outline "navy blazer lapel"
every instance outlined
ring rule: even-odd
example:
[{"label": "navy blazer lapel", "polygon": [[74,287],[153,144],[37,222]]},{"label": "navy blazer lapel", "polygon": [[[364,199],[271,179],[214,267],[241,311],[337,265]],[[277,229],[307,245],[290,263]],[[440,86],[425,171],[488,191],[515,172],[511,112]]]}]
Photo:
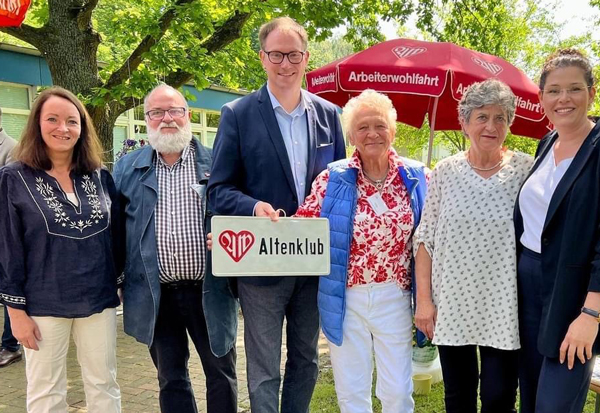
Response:
[{"label": "navy blazer lapel", "polygon": [[[316,135],[316,114],[314,105],[312,101],[309,97],[306,97],[306,106],[308,138],[308,160],[305,189],[306,189],[304,196],[307,196],[310,192],[313,180],[313,176],[315,175],[314,170],[316,159],[317,140]],[[305,97],[303,93],[303,100]]]},{"label": "navy blazer lapel", "polygon": [[289,159],[285,145],[272,105],[267,89],[266,85],[259,90],[258,97],[258,108],[264,122],[270,138],[276,150],[290,188],[295,195],[296,193],[296,189]]},{"label": "navy blazer lapel", "polygon": [[[572,186],[576,178],[580,175],[595,147],[598,134],[594,132],[600,125],[596,125],[589,134],[576,154],[571,164],[557,186],[552,196],[549,206],[544,225],[544,231],[556,212],[561,202]],[[552,148],[553,144],[548,146]]]}]

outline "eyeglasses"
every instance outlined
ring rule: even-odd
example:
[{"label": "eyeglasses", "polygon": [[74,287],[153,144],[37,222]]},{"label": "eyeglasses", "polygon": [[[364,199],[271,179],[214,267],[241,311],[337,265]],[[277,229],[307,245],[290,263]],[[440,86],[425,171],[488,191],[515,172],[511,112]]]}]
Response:
[{"label": "eyeglasses", "polygon": [[572,96],[576,96],[581,94],[585,91],[590,88],[590,86],[577,85],[566,88],[551,87],[543,90],[543,94],[544,94],[551,98],[556,98],[562,95],[562,91],[566,91],[567,95]]},{"label": "eyeglasses", "polygon": [[154,109],[146,112],[146,116],[151,120],[162,120],[167,112],[168,112],[171,118],[181,118],[185,116],[186,112],[186,108],[182,107],[174,107],[176,108],[171,108],[167,110],[158,109]]},{"label": "eyeglasses", "polygon": [[297,64],[301,63],[306,52],[296,51],[285,53],[278,51],[272,51],[268,52],[263,50],[263,51],[267,56],[269,61],[274,64],[281,64],[287,55],[288,61],[292,64]]}]

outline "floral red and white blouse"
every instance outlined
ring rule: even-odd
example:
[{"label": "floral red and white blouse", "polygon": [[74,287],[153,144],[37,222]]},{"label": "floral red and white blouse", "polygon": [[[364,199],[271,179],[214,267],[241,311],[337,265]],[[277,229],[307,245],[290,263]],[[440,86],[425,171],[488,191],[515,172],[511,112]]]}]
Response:
[{"label": "floral red and white blouse", "polygon": [[[410,266],[414,220],[408,192],[398,171],[399,167],[403,165],[401,159],[394,150],[390,148],[389,161],[390,168],[381,195],[389,210],[378,216],[367,199],[377,192],[377,188],[364,175],[359,153],[355,150],[347,166],[358,169],[357,189],[358,193],[357,207],[354,218],[353,236],[348,267],[347,287],[376,283],[396,282],[400,288],[407,290],[411,287]],[[310,194],[296,212],[295,217],[319,217],[329,178],[329,171],[326,169],[318,175],[313,183]]]}]

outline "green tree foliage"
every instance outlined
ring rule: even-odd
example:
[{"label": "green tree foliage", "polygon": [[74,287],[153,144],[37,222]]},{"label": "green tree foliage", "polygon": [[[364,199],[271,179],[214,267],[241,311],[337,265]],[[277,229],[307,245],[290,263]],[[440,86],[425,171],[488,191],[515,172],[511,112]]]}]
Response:
[{"label": "green tree foliage", "polygon": [[[556,10],[556,4],[544,7],[536,0],[437,0],[431,10],[419,10],[421,17],[416,26],[422,31],[422,37],[431,40],[452,42],[464,47],[501,57],[518,67],[536,81],[544,61],[557,48],[571,46],[594,51],[598,56],[598,46],[592,42],[590,34],[561,40],[559,34],[562,27],[553,20]],[[436,142],[442,143],[453,152],[466,149],[468,143],[460,132],[446,132],[436,135]],[[538,141],[509,134],[505,143],[509,148],[533,154]],[[600,7],[600,0],[593,1]],[[598,108],[598,98],[594,107]]]},{"label": "green tree foliage", "polygon": [[[262,23],[280,15],[289,15],[305,26],[313,40],[324,40],[331,36],[334,29],[343,25],[349,28],[343,38],[357,49],[384,39],[378,27],[379,20],[398,19],[403,22],[414,11],[411,0],[366,0],[361,2],[329,0],[34,0],[26,21],[20,28],[0,28],[5,35],[0,40],[13,42],[17,39],[38,49],[48,62],[54,84],[68,88],[84,99],[103,143],[107,149],[111,147],[113,126],[117,117],[126,110],[138,105],[142,97],[160,80],[177,87],[190,82],[200,89],[214,83],[230,87],[255,88],[266,80],[256,56],[256,31]],[[425,5],[435,0],[424,0]]]},{"label": "green tree foliage", "polygon": [[320,42],[311,42],[309,46],[310,51],[309,70],[312,70],[323,66],[334,61],[350,55],[355,52],[353,45],[343,38],[342,34],[334,34],[331,38]]}]

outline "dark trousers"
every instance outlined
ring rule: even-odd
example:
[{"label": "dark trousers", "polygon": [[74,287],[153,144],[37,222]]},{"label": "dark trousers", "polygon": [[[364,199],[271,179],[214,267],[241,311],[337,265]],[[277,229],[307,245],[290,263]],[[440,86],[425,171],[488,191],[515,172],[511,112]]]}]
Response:
[{"label": "dark trousers", "polygon": [[542,298],[541,294],[543,279],[540,255],[532,251],[525,249],[519,258],[518,271],[520,334],[521,346],[519,366],[520,401],[521,413],[581,413],[586,399],[592,374],[595,357],[583,364],[576,358],[573,370],[568,370],[567,363],[561,364],[557,358],[549,358],[540,354],[537,347],[539,330],[542,314]]},{"label": "dark trousers", "polygon": [[15,352],[19,350],[19,344],[16,338],[13,336],[11,327],[10,322],[8,311],[6,306],[4,306],[4,328],[2,336],[1,347],[2,348],[12,352]]},{"label": "dark trousers", "polygon": [[240,302],[244,318],[245,348],[247,359],[247,372],[251,411],[258,413],[279,413],[279,392],[281,380],[280,373],[283,321],[287,321],[286,336],[287,358],[281,398],[281,413],[308,413],[310,402],[318,374],[317,350],[319,327],[317,300],[318,277],[285,277],[275,285],[257,286],[242,281],[238,283]]},{"label": "dark trousers", "polygon": [[479,351],[481,363],[481,376],[479,372],[477,353],[477,346],[473,345],[464,346],[438,346],[444,382],[446,413],[477,413],[477,388],[480,383],[481,413],[511,413],[516,412],[515,407],[518,379],[518,350],[501,350],[489,347],[479,346]]},{"label": "dark trousers", "polygon": [[154,339],[150,349],[152,359],[158,371],[160,408],[162,413],[197,413],[197,408],[188,372],[188,362],[189,356],[188,333],[193,342],[201,360],[206,379],[206,388],[207,412],[212,413],[237,413],[237,382],[235,364],[236,357],[235,348],[219,359],[211,353],[202,302],[202,283],[181,282],[183,283],[162,284],[160,305],[154,333]]}]

